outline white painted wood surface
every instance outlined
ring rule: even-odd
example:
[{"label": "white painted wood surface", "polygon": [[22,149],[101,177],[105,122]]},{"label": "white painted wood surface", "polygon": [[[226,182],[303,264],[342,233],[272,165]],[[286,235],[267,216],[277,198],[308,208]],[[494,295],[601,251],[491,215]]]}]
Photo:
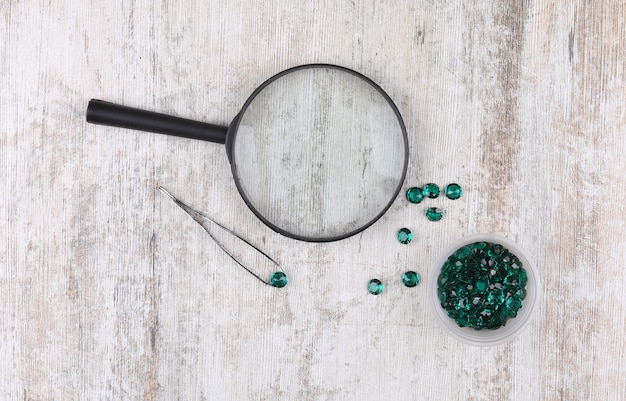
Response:
[{"label": "white painted wood surface", "polygon": [[[625,216],[626,154],[625,3],[621,1],[440,1],[263,1],[97,2],[4,0],[0,5],[0,368],[0,400],[267,400],[626,400]],[[358,70],[382,86],[396,102],[408,127],[411,157],[405,187],[432,181],[444,185],[455,180],[466,188],[460,201],[430,201],[447,212],[440,223],[427,223],[422,206],[409,205],[401,196],[383,218],[360,235],[334,243],[314,244],[285,239],[262,225],[243,204],[234,186],[224,148],[220,145],[91,125],[83,118],[88,100],[93,97],[215,123],[228,124],[257,84],[287,67],[310,62],[334,63]],[[516,340],[493,348],[468,347],[450,337],[437,326],[426,307],[427,285],[404,289],[399,276],[409,268],[417,270],[426,282],[435,259],[445,246],[463,235],[481,232],[501,234],[519,243],[537,263],[545,287],[543,304],[531,326]],[[232,262],[187,215],[157,191],[158,184],[245,236],[279,259],[292,281],[280,291],[263,285]],[[394,232],[403,225],[412,228],[417,238],[406,247],[396,243]],[[381,296],[370,296],[364,287],[373,276],[387,284]]]}]

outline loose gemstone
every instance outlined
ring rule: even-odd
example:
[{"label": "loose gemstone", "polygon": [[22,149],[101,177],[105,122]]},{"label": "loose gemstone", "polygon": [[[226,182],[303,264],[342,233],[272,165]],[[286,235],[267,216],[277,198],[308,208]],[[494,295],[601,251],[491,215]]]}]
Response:
[{"label": "loose gemstone", "polygon": [[420,275],[413,271],[406,271],[402,276],[402,281],[405,286],[410,287],[414,287],[418,285],[420,281]]},{"label": "loose gemstone", "polygon": [[272,273],[272,274],[270,278],[270,284],[275,287],[280,288],[286,286],[288,282],[288,278],[286,274],[280,271],[279,271]]},{"label": "loose gemstone", "polygon": [[441,220],[443,216],[443,211],[440,209],[435,207],[431,207],[427,209],[425,213],[428,219],[433,222]]},{"label": "loose gemstone", "polygon": [[433,183],[429,183],[424,186],[422,190],[423,196],[434,199],[435,198],[437,198],[440,194],[440,190],[439,186]]},{"label": "loose gemstone", "polygon": [[452,200],[454,200],[459,199],[462,195],[462,188],[457,184],[456,183],[452,183],[452,184],[447,185],[444,190],[445,196]]},{"label": "loose gemstone", "polygon": [[398,231],[397,236],[397,240],[401,243],[403,244],[407,244],[411,242],[413,236],[412,232],[408,229],[407,228],[403,228]]},{"label": "loose gemstone", "polygon": [[416,187],[412,187],[407,190],[406,195],[407,200],[412,203],[416,204],[421,202],[424,198],[423,192],[422,188]]},{"label": "loose gemstone", "polygon": [[373,295],[378,295],[383,291],[384,287],[384,286],[380,280],[376,279],[371,279],[368,284],[368,292]]},{"label": "loose gemstone", "polygon": [[470,327],[476,330],[487,329],[493,330],[505,325],[508,319],[516,317],[523,306],[523,301],[526,296],[527,273],[517,257],[500,244],[485,242],[477,242],[462,247],[453,252],[443,265],[437,281],[437,291],[440,303],[450,318],[454,319],[459,327]]}]

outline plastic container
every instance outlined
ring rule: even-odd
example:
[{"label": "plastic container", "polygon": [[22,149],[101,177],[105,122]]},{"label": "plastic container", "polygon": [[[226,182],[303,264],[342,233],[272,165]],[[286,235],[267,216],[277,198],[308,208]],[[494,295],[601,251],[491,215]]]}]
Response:
[{"label": "plastic container", "polygon": [[[525,252],[515,243],[503,237],[491,234],[477,234],[465,237],[449,245],[437,260],[432,271],[429,281],[430,303],[435,318],[448,333],[462,342],[476,346],[492,346],[500,344],[512,339],[518,335],[529,325],[537,310],[541,297],[542,289],[537,268]],[[437,281],[443,265],[449,256],[453,254],[457,249],[472,243],[481,241],[500,244],[518,257],[527,274],[528,280],[526,286],[527,293],[522,306],[515,318],[510,318],[506,321],[506,325],[496,329],[487,329],[475,330],[474,328],[458,326],[454,319],[448,317],[447,313],[441,305],[438,298],[438,286]]]}]

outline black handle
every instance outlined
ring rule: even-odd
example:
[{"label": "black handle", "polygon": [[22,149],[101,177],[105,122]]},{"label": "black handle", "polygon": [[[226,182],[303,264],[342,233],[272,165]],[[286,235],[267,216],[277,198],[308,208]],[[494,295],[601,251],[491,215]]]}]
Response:
[{"label": "black handle", "polygon": [[89,100],[86,116],[87,122],[91,123],[163,134],[225,144],[227,132],[228,127],[220,126],[149,111],[119,105],[95,99]]}]

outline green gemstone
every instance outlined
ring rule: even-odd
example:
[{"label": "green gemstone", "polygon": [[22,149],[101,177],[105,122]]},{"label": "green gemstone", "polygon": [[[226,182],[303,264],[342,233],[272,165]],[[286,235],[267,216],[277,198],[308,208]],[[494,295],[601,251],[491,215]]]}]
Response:
[{"label": "green gemstone", "polygon": [[499,289],[495,288],[487,295],[487,303],[492,305],[499,306],[503,304],[505,300],[505,295],[503,291]]},{"label": "green gemstone", "polygon": [[503,254],[506,250],[502,245],[498,244],[493,244],[488,251],[488,255],[491,256],[498,256]]},{"label": "green gemstone", "polygon": [[371,279],[368,284],[368,292],[373,295],[378,295],[383,291],[384,287],[384,286],[380,280],[376,279]]},{"label": "green gemstone", "polygon": [[467,246],[466,246],[459,248],[454,254],[455,257],[459,259],[464,259],[468,257],[471,253],[471,247]]},{"label": "green gemstone", "polygon": [[470,294],[470,290],[469,290],[466,285],[465,287],[461,286],[462,287],[458,287],[455,291],[455,293],[458,297],[467,298]]},{"label": "green gemstone", "polygon": [[479,316],[474,316],[473,319],[470,320],[470,326],[474,328],[475,330],[479,330],[485,327],[484,317],[481,315],[477,315]]},{"label": "green gemstone", "polygon": [[431,207],[427,209],[425,213],[427,218],[431,221],[435,222],[440,220],[443,216],[443,211],[440,209],[435,207]]},{"label": "green gemstone", "polygon": [[464,315],[459,316],[456,320],[456,323],[461,327],[466,327],[470,325],[470,321],[469,316],[468,316],[464,314]]},{"label": "green gemstone", "polygon": [[470,245],[473,249],[481,250],[488,246],[486,242],[477,242]]},{"label": "green gemstone", "polygon": [[407,200],[412,203],[416,204],[421,202],[424,198],[423,191],[422,193],[422,188],[416,187],[412,187],[407,190],[406,195]]},{"label": "green gemstone", "polygon": [[433,183],[429,183],[424,186],[422,190],[423,196],[434,199],[435,198],[437,198],[440,194],[440,190],[439,186]]},{"label": "green gemstone", "polygon": [[492,330],[498,329],[499,328],[505,325],[506,319],[507,318],[503,317],[499,314],[493,314],[490,318],[488,322],[485,326],[485,328]]},{"label": "green gemstone", "polygon": [[522,268],[519,268],[515,270],[518,274],[518,278],[519,286],[524,288],[527,283],[528,279],[527,275],[526,270]]},{"label": "green gemstone", "polygon": [[438,284],[440,287],[444,285],[448,280],[447,275],[442,272],[438,278]]},{"label": "green gemstone", "polygon": [[413,235],[410,230],[406,228],[403,228],[398,231],[397,235],[397,239],[400,243],[405,244],[406,244],[410,243],[413,237]]},{"label": "green gemstone", "polygon": [[476,281],[474,286],[477,292],[480,293],[484,293],[488,287],[488,283],[485,281]]},{"label": "green gemstone", "polygon": [[270,278],[270,284],[275,287],[280,288],[284,287],[286,286],[288,282],[288,278],[286,274],[280,271],[279,271],[272,273],[272,274]]},{"label": "green gemstone", "polygon": [[420,281],[420,275],[413,271],[406,271],[402,276],[402,281],[405,286],[410,287],[414,287],[418,285]]},{"label": "green gemstone", "polygon": [[446,303],[447,299],[447,294],[445,290],[445,289],[440,287],[438,291],[438,295],[440,302],[442,305]]},{"label": "green gemstone", "polygon": [[525,298],[527,293],[526,289],[522,288],[518,290],[513,296],[519,298],[517,299],[524,300]]},{"label": "green gemstone", "polygon": [[452,184],[447,185],[444,190],[445,196],[452,200],[454,200],[459,199],[462,195],[462,188],[457,184],[456,183],[452,183]]},{"label": "green gemstone", "polygon": [[523,301],[515,297],[510,297],[506,300],[505,305],[506,311],[505,313],[510,317],[516,317],[518,312],[521,308],[523,304]]}]

